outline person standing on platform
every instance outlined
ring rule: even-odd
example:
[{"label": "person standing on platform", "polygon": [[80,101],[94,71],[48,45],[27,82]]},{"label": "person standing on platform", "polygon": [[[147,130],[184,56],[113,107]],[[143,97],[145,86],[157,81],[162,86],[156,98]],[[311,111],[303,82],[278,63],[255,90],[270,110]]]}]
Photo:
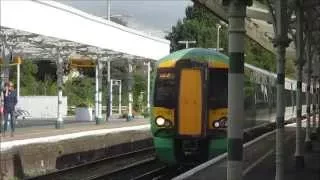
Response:
[{"label": "person standing on platform", "polygon": [[3,108],[4,110],[3,105],[0,105],[0,133],[3,133],[4,132],[3,128],[4,124],[4,115],[3,112],[4,114],[3,110],[4,112]]},{"label": "person standing on platform", "polygon": [[15,90],[14,91],[14,86],[12,82],[7,82],[6,84],[5,82],[4,99],[4,121],[5,119],[4,128],[4,136],[7,129],[7,124],[9,121],[9,114],[10,116],[11,133],[11,137],[13,137],[15,128],[15,107],[17,103],[17,94]]}]

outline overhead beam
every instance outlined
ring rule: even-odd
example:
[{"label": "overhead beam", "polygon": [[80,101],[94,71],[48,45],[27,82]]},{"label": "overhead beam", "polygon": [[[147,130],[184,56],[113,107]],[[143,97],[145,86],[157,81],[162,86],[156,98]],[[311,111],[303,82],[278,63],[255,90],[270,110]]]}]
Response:
[{"label": "overhead beam", "polygon": [[170,42],[167,40],[149,35],[145,33],[129,28],[96,16],[91,15],[63,4],[57,2],[53,0],[48,0],[44,1],[40,0],[16,0],[12,1],[4,0],[0,1],[1,9],[0,13],[1,21],[1,25],[5,27],[22,30],[24,31],[79,43],[114,51],[150,59],[158,59],[170,53]]},{"label": "overhead beam", "polygon": [[[253,6],[249,6],[251,7],[247,7],[246,13],[246,17],[252,18],[254,19],[261,20],[269,22],[272,22],[272,18],[268,10],[267,11],[267,7],[261,8],[260,8]],[[226,7],[221,6],[221,0],[191,0],[194,2],[200,2],[198,3],[209,5],[208,7],[214,11],[216,15],[220,17],[225,19],[225,18],[227,15]],[[258,5],[263,7],[263,5],[260,4]]]},{"label": "overhead beam", "polygon": [[[258,8],[253,8],[249,7],[246,9],[251,9],[251,16],[253,20],[253,21],[245,20],[246,35],[251,39],[255,41],[267,50],[273,53],[274,54],[276,54],[276,52],[272,42],[270,38],[270,36],[265,35],[269,33],[265,31],[266,27],[270,28],[273,35],[273,29],[272,24],[268,24],[267,22],[261,23],[259,24],[264,26],[260,28],[258,23],[254,22],[254,18],[258,18],[258,14],[257,16],[253,16],[254,12],[254,10],[258,11]],[[227,13],[226,8],[222,5],[220,0],[192,0],[193,2],[198,3],[199,3],[208,9],[223,21],[227,23],[228,23],[227,17]],[[294,58],[296,57],[295,52],[295,50],[291,48],[287,48],[286,57],[289,58]],[[269,13],[267,20],[267,21],[271,22],[271,14]],[[265,11],[260,11],[260,16],[262,17],[264,12]],[[250,10],[247,10],[247,13],[250,13]]]}]

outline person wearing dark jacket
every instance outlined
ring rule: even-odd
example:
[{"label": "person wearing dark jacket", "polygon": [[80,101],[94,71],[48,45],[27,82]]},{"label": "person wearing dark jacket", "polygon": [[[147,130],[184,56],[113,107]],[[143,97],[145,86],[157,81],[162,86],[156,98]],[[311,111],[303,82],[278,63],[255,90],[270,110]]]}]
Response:
[{"label": "person wearing dark jacket", "polygon": [[11,136],[13,136],[15,128],[15,116],[14,111],[15,113],[15,107],[17,103],[17,94],[15,90],[12,82],[7,82],[6,84],[5,82],[4,99],[4,117],[5,121],[4,128],[4,133],[6,132],[7,128],[7,124],[9,120],[9,114],[10,116],[11,134]]}]

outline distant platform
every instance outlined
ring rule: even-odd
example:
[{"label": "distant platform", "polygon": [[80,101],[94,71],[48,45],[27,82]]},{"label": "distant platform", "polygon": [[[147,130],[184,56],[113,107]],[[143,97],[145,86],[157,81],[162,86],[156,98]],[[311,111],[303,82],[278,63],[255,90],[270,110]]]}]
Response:
[{"label": "distant platform", "polygon": [[55,127],[51,125],[45,126],[39,126],[20,128],[16,128],[15,131],[14,137],[10,137],[10,129],[6,132],[6,136],[4,138],[1,134],[1,143],[0,150],[3,151],[7,150],[15,146],[24,145],[34,143],[40,143],[55,142],[68,139],[77,138],[85,136],[91,136],[105,134],[115,132],[120,132],[129,130],[133,130],[146,129],[150,127],[148,119],[135,119],[128,122],[124,119],[114,119],[100,125],[96,125],[94,121],[90,122],[77,122],[72,123],[64,124],[64,128],[60,129],[55,129]]},{"label": "distant platform", "polygon": [[[10,137],[10,132],[6,132],[6,137],[1,137],[1,149],[0,166],[2,178],[7,179],[14,177],[25,177],[36,176],[45,173],[57,170],[60,166],[77,164],[103,157],[115,151],[120,153],[125,150],[141,147],[152,144],[149,120],[145,119],[135,119],[128,122],[124,119],[114,119],[100,125],[96,125],[95,122],[89,122],[65,124],[63,129],[57,129],[53,126],[41,126],[21,128],[17,128],[14,137]],[[68,160],[64,162],[66,157]]]}]

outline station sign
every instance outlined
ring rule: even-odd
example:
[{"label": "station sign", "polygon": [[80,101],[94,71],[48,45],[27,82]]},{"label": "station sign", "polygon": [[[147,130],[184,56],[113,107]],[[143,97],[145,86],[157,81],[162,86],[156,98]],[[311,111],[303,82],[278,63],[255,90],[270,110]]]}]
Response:
[{"label": "station sign", "polygon": [[69,60],[69,65],[72,67],[85,68],[89,68],[96,67],[96,61],[90,58],[86,57],[80,57],[74,58],[76,57],[71,57]]}]

